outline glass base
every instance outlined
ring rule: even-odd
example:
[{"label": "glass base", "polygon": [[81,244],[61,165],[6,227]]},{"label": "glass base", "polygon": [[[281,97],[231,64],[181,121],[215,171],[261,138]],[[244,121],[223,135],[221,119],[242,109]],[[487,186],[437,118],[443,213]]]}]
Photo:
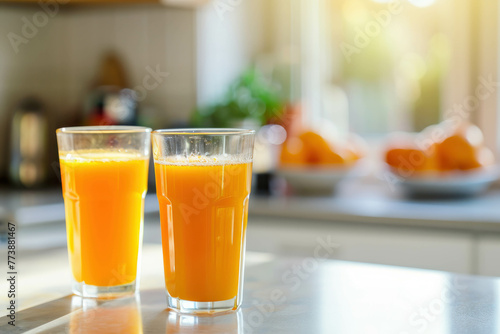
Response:
[{"label": "glass base", "polygon": [[73,293],[79,296],[87,298],[95,298],[110,299],[133,295],[136,291],[136,281],[131,283],[122,285],[114,286],[97,286],[85,284],[84,282],[75,282],[74,280],[72,287]]},{"label": "glass base", "polygon": [[173,298],[167,294],[167,304],[168,308],[183,314],[191,314],[202,315],[219,314],[223,313],[230,312],[237,310],[239,306],[237,301],[237,297],[230,299],[222,301],[206,302],[200,302],[184,300],[177,298]]}]

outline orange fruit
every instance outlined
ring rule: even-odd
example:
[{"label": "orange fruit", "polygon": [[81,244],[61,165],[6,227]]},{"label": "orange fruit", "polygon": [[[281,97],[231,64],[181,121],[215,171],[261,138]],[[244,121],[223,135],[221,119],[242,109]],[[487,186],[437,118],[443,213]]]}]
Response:
[{"label": "orange fruit", "polygon": [[329,165],[338,164],[343,164],[345,161],[343,155],[340,151],[340,149],[336,149],[323,137],[319,134],[312,131],[308,131],[303,133],[298,137],[303,141],[307,155],[307,161],[311,164]]},{"label": "orange fruit", "polygon": [[443,170],[454,169],[469,169],[476,168],[480,166],[476,158],[477,153],[475,147],[464,137],[460,135],[452,135],[441,142],[437,146],[440,164]]},{"label": "orange fruit", "polygon": [[396,145],[386,151],[385,161],[394,168],[397,168],[399,172],[440,170],[440,171],[463,170],[467,170],[490,165],[494,163],[494,157],[492,152],[483,146],[484,142],[481,130],[476,126],[465,122],[455,126],[451,126],[444,122],[438,125],[428,127],[418,135],[411,141],[409,136],[404,137],[400,135],[392,140]]},{"label": "orange fruit", "polygon": [[398,170],[398,172],[408,174],[408,173],[428,171],[437,170],[437,165],[436,160],[431,151],[427,151],[421,150],[417,148],[393,148],[386,151],[385,161],[392,167]]},{"label": "orange fruit", "polygon": [[364,141],[360,138],[351,136],[346,144],[336,143],[334,145],[322,136],[314,131],[305,131],[297,137],[292,137],[285,142],[281,151],[280,160],[282,164],[296,164],[319,165],[337,165],[351,162],[356,160],[363,156],[365,151],[364,146]]},{"label": "orange fruit", "polygon": [[446,138],[441,142],[436,145],[437,153],[441,170],[450,170],[457,169],[466,170],[480,167],[482,165],[478,160],[478,152],[481,148],[482,143],[467,135],[467,132],[456,132],[456,133]]},{"label": "orange fruit", "polygon": [[283,145],[280,157],[280,162],[283,164],[306,164],[308,159],[307,160],[307,155],[304,144],[301,139],[296,137],[288,138]]},{"label": "orange fruit", "polygon": [[312,131],[303,132],[299,137],[304,144],[305,149],[307,153],[307,158],[309,163],[319,163],[323,160],[328,160],[321,157],[324,155],[328,155],[331,151],[330,147],[327,141],[320,135]]},{"label": "orange fruit", "polygon": [[325,151],[321,152],[317,161],[317,163],[322,165],[335,164],[341,164],[345,162],[344,158],[340,155],[330,150],[329,151]]},{"label": "orange fruit", "polygon": [[495,160],[494,155],[492,151],[486,147],[481,147],[476,149],[475,150],[475,154],[474,158],[469,161],[468,163],[464,163],[461,167],[462,170],[468,170],[476,168],[485,167],[493,165]]}]

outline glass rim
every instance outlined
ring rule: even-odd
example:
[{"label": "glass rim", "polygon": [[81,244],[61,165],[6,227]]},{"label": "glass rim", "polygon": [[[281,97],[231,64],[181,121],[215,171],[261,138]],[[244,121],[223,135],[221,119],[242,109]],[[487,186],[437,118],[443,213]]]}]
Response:
[{"label": "glass rim", "polygon": [[182,128],[178,129],[159,129],[152,132],[153,135],[165,136],[172,135],[183,136],[202,135],[213,136],[236,135],[253,135],[256,131],[251,129],[233,128]]},{"label": "glass rim", "polygon": [[108,126],[78,126],[58,128],[56,131],[56,134],[107,134],[131,133],[147,133],[152,131],[152,129],[148,127],[136,126],[112,125]]}]

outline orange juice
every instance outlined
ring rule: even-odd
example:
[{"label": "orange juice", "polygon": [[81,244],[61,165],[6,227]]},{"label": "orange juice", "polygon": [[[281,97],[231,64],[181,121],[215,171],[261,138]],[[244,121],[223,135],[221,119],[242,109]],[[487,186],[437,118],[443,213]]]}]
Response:
[{"label": "orange juice", "polygon": [[206,163],[187,162],[190,164],[155,162],[155,170],[160,211],[166,289],[171,297],[189,301],[218,301],[229,300],[237,296],[240,277],[240,268],[243,264],[243,257],[248,205],[251,183],[251,163],[240,163],[222,162],[214,160],[211,164]]},{"label": "orange juice", "polygon": [[96,286],[114,286],[131,283],[136,280],[138,255],[143,215],[144,198],[147,190],[147,182],[148,160],[138,155],[127,153],[110,152],[101,153],[91,151],[87,152],[78,152],[75,157],[61,155],[60,159],[63,194],[65,205],[69,257],[75,281]]}]

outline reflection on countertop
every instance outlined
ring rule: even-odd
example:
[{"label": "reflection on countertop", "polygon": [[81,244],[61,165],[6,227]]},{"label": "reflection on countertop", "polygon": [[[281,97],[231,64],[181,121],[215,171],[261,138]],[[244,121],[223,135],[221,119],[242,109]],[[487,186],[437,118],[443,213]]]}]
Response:
[{"label": "reflection on countertop", "polygon": [[[237,312],[215,317],[205,317],[179,314],[166,310],[166,305],[161,266],[153,266],[156,262],[161,263],[161,250],[159,245],[148,250],[149,263],[143,275],[150,283],[141,285],[141,292],[139,297],[105,301],[83,300],[79,297],[59,295],[59,299],[18,312],[16,328],[11,333],[36,333],[71,332],[85,333],[90,329],[94,333],[110,333],[119,327],[123,332],[138,333],[365,333],[419,333],[460,334],[464,333],[487,334],[498,333],[500,314],[500,279],[486,278],[432,271],[313,258],[295,258],[270,255],[249,252],[246,267],[244,296],[242,308]],[[2,317],[0,331],[11,330]],[[43,291],[47,282],[42,280],[36,289]]]}]

